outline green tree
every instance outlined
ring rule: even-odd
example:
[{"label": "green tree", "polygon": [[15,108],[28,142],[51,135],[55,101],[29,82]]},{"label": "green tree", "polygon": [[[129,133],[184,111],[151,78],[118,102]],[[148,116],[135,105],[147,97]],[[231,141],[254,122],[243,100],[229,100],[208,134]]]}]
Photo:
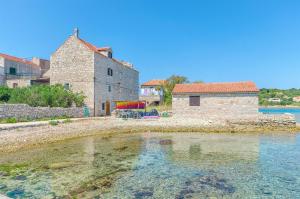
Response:
[{"label": "green tree", "polygon": [[188,79],[184,76],[173,75],[167,79],[165,83],[161,85],[164,95],[164,103],[168,105],[170,105],[172,102],[172,92],[176,84],[188,83]]},{"label": "green tree", "polygon": [[201,80],[197,80],[192,83],[203,83],[205,82]]}]

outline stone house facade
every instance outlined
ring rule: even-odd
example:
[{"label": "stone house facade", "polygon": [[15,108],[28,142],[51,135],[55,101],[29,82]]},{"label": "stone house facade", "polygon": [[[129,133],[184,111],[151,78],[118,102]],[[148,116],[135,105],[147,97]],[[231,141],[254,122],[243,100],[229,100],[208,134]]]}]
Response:
[{"label": "stone house facade", "polygon": [[91,115],[97,116],[110,114],[114,107],[115,101],[134,101],[138,100],[139,80],[139,72],[133,68],[131,64],[114,59],[112,55],[112,49],[108,47],[99,48],[85,41],[78,37],[78,31],[75,31],[74,35],[70,36],[52,55],[50,59],[50,69],[49,73],[50,79],[50,84],[61,84],[75,92],[82,92],[86,96],[85,103],[89,108]]},{"label": "stone house facade", "polygon": [[237,82],[235,83],[205,83],[183,84],[177,84],[173,91],[172,105],[172,109],[174,116],[203,117],[212,117],[233,118],[245,116],[252,116],[258,114],[258,94],[259,90],[253,82]]},{"label": "stone house facade", "polygon": [[50,67],[50,63],[48,60],[44,60],[39,58],[34,58],[31,61],[20,58],[5,54],[0,53],[0,85],[4,86],[4,85],[12,88],[17,87],[21,87],[30,86],[32,82],[32,81],[36,81],[40,79],[42,76],[42,68],[40,63],[43,63],[44,72],[49,65]]},{"label": "stone house facade", "polygon": [[141,85],[140,94],[140,100],[142,101],[146,101],[147,105],[158,105],[163,103],[163,91],[161,87],[165,82],[165,80],[151,80],[146,82]]}]

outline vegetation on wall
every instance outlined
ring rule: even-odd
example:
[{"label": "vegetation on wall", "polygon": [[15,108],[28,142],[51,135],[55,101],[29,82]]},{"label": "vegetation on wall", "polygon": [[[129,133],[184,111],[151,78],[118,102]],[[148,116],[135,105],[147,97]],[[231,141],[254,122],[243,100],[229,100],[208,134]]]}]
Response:
[{"label": "vegetation on wall", "polygon": [[64,86],[58,84],[56,85],[39,85],[28,87],[20,88],[16,88],[0,87],[0,102],[2,103],[23,104],[27,104],[34,107],[40,106],[41,107],[62,107],[66,108],[75,105],[78,107],[83,107],[84,103],[85,96],[81,93],[75,93],[71,91],[65,89]]},{"label": "vegetation on wall", "polygon": [[[300,106],[300,103],[298,102],[294,102],[293,99],[295,97],[300,96],[300,89],[296,89],[294,88],[285,90],[277,89],[269,89],[263,88],[265,89],[261,89],[259,95],[259,104],[263,106],[270,106],[279,105],[284,106],[288,105],[293,106]],[[269,102],[270,97],[271,98],[278,98],[282,101],[280,102]]]}]

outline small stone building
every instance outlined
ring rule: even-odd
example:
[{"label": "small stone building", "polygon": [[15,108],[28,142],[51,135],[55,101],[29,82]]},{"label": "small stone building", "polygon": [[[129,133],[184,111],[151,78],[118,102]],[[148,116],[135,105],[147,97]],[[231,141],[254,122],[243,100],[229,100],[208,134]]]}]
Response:
[{"label": "small stone building", "polygon": [[204,83],[182,84],[177,84],[173,91],[172,108],[174,116],[201,117],[220,117],[225,118],[229,117],[231,118],[235,118],[243,116],[250,116],[258,114],[258,94],[259,90],[253,82],[236,82],[234,83]]},{"label": "small stone building", "polygon": [[24,59],[9,55],[1,53],[0,54],[0,85],[4,86],[4,85],[12,88],[17,87],[23,87],[32,85],[33,80],[34,81],[39,81],[40,77],[41,79],[44,71],[45,72],[49,69],[50,63],[48,60],[44,60],[39,58],[34,58],[31,60]]},{"label": "small stone building", "polygon": [[137,101],[139,98],[139,72],[133,68],[133,65],[123,61],[119,61],[113,57],[113,50],[109,47],[97,47],[79,38],[78,30],[75,30],[73,35],[68,38],[52,55],[50,59],[50,70],[48,74],[50,75],[50,84],[63,84],[66,88],[76,92],[82,92],[86,96],[85,103],[89,108],[91,115],[96,116],[105,115],[109,115],[115,106],[115,101]]},{"label": "small stone building", "polygon": [[140,100],[142,101],[146,101],[147,105],[158,105],[162,103],[163,101],[163,94],[162,85],[167,81],[163,80],[151,80],[146,82],[141,85],[140,94]]}]

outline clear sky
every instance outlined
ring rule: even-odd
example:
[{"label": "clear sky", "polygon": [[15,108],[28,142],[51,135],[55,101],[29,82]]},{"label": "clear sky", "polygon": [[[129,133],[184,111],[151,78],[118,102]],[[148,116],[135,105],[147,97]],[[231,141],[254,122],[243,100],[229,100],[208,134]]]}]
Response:
[{"label": "clear sky", "polygon": [[207,82],[242,81],[247,80],[255,81],[259,87],[300,88],[300,0],[179,0],[84,0],[80,1],[54,0],[0,0],[1,5],[0,18],[0,52],[25,58],[36,56],[49,59],[50,55],[57,49],[72,32],[75,26],[80,29],[80,37],[98,46],[112,46],[116,58],[132,62],[140,73],[140,83],[151,79],[162,79],[174,74],[187,76],[191,81],[200,80]]}]

